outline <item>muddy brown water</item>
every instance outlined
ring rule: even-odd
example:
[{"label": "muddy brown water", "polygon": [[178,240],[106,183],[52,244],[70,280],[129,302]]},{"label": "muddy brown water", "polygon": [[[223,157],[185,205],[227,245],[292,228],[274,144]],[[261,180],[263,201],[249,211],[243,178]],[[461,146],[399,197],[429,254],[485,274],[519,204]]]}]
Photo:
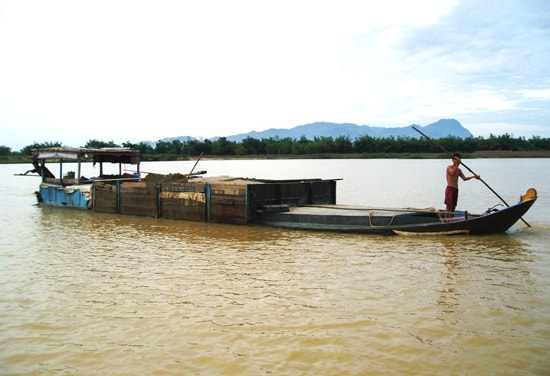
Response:
[{"label": "muddy brown water", "polygon": [[[422,237],[387,237],[285,230],[256,226],[237,226],[136,217],[37,207],[32,194],[38,184],[37,178],[12,176],[26,168],[15,165],[0,165],[2,180],[0,203],[2,230],[0,238],[0,374],[86,374],[309,375],[353,375],[376,374],[425,375],[504,374],[545,375],[550,368],[550,277],[549,160],[498,160],[475,160],[467,163],[501,194],[512,202],[530,186],[537,187],[540,199],[526,217],[532,228],[519,223],[507,234],[486,236]],[[340,178],[338,202],[352,204],[429,207],[442,205],[445,161],[369,160],[261,161],[206,161],[199,166],[210,174],[268,178]],[[474,212],[499,202],[481,184],[462,182],[459,206]],[[188,171],[195,162],[143,163],[142,170],[163,173]]]}]

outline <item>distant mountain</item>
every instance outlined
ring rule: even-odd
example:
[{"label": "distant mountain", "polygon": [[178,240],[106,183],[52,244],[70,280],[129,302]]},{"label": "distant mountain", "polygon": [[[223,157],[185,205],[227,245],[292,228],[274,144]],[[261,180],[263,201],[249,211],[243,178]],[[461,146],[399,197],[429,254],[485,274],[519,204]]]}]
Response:
[{"label": "distant mountain", "polygon": [[318,122],[302,125],[289,129],[270,129],[260,132],[252,132],[225,137],[231,141],[241,141],[248,137],[259,139],[266,138],[285,138],[298,139],[303,136],[309,139],[322,136],[336,138],[342,136],[346,136],[351,139],[355,139],[363,136],[368,136],[377,138],[402,137],[406,137],[417,138],[422,136],[412,128],[413,126],[421,130],[429,136],[433,138],[441,138],[449,136],[453,136],[461,138],[467,138],[472,136],[471,132],[466,129],[456,119],[442,119],[434,123],[424,126],[414,124],[406,127],[394,127],[390,128],[382,127],[376,127],[365,125],[362,126],[350,123],[338,123]]},{"label": "distant mountain", "polygon": [[[368,136],[377,138],[402,137],[418,138],[422,136],[412,128],[414,126],[432,138],[436,139],[451,136],[462,138],[474,136],[455,119],[442,119],[434,123],[424,126],[414,124],[406,127],[394,127],[390,128],[382,127],[376,127],[365,125],[358,125],[350,123],[338,123],[318,122],[297,126],[290,129],[274,128],[259,132],[254,131],[247,133],[239,134],[225,137],[227,140],[232,141],[239,142],[249,137],[257,139],[282,138],[300,139],[303,136],[310,140],[316,137],[330,137],[334,139],[344,135],[352,140],[364,136]],[[187,136],[163,138],[161,141],[170,142],[174,140],[187,141],[194,138]],[[213,137],[212,142],[220,137]]]}]

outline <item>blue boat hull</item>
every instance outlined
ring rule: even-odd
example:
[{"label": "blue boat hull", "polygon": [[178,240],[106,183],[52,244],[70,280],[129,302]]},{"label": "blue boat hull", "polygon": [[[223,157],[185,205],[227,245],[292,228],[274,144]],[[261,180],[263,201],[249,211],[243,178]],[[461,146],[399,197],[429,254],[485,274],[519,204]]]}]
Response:
[{"label": "blue boat hull", "polygon": [[89,184],[66,186],[62,186],[55,184],[42,183],[36,193],[39,204],[50,206],[75,208],[80,209],[90,209],[92,206],[92,199],[93,185]]}]

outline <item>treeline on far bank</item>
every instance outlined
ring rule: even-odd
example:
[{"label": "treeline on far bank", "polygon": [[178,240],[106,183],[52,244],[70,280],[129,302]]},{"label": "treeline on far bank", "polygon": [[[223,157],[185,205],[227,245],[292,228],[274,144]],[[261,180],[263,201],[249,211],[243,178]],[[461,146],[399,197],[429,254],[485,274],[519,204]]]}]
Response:
[{"label": "treeline on far bank", "polygon": [[[227,140],[224,136],[213,141],[206,139],[202,140],[194,139],[187,140],[159,141],[154,145],[144,142],[136,144],[129,142],[117,144],[112,141],[107,142],[96,140],[90,140],[83,147],[87,148],[110,147],[128,147],[140,150],[145,160],[172,160],[202,154],[209,156],[290,156],[294,155],[299,156],[335,154],[404,154],[441,153],[442,147],[451,152],[471,153],[482,151],[550,151],[550,138],[542,138],[535,135],[529,139],[522,137],[515,138],[507,134],[499,136],[462,138],[451,136],[431,141],[425,138],[392,137],[388,138],[378,138],[367,136],[360,137],[353,140],[345,136],[335,138],[320,136],[311,140],[303,136],[299,139],[283,138],[269,138],[257,139],[249,137],[239,142]],[[13,153],[9,148],[0,146],[0,156],[29,156],[33,148],[63,146],[58,142],[44,142],[27,146],[17,153]]]}]

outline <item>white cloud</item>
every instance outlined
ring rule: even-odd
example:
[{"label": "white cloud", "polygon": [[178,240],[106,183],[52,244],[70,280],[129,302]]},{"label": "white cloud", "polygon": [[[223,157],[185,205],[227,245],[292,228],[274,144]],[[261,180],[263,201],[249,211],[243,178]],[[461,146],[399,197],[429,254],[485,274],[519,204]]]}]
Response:
[{"label": "white cloud", "polygon": [[55,1],[0,2],[0,111],[1,143],[17,149],[34,141],[60,141],[75,145],[94,139],[134,142],[183,135],[208,137],[299,125],[315,121],[351,122],[361,124],[397,126],[422,124],[454,116],[475,134],[487,124],[499,124],[503,129],[539,129],[541,135],[550,135],[544,123],[550,114],[548,102],[550,43],[548,28],[550,6],[544,1],[511,1],[495,4],[470,0],[454,1],[311,1],[264,3],[250,0],[189,2],[173,1]]},{"label": "white cloud", "polygon": [[[519,90],[519,93],[523,95],[525,99],[533,100],[550,101],[550,87],[546,88],[540,89],[531,89]],[[547,83],[548,86],[550,86],[550,83]]]}]

